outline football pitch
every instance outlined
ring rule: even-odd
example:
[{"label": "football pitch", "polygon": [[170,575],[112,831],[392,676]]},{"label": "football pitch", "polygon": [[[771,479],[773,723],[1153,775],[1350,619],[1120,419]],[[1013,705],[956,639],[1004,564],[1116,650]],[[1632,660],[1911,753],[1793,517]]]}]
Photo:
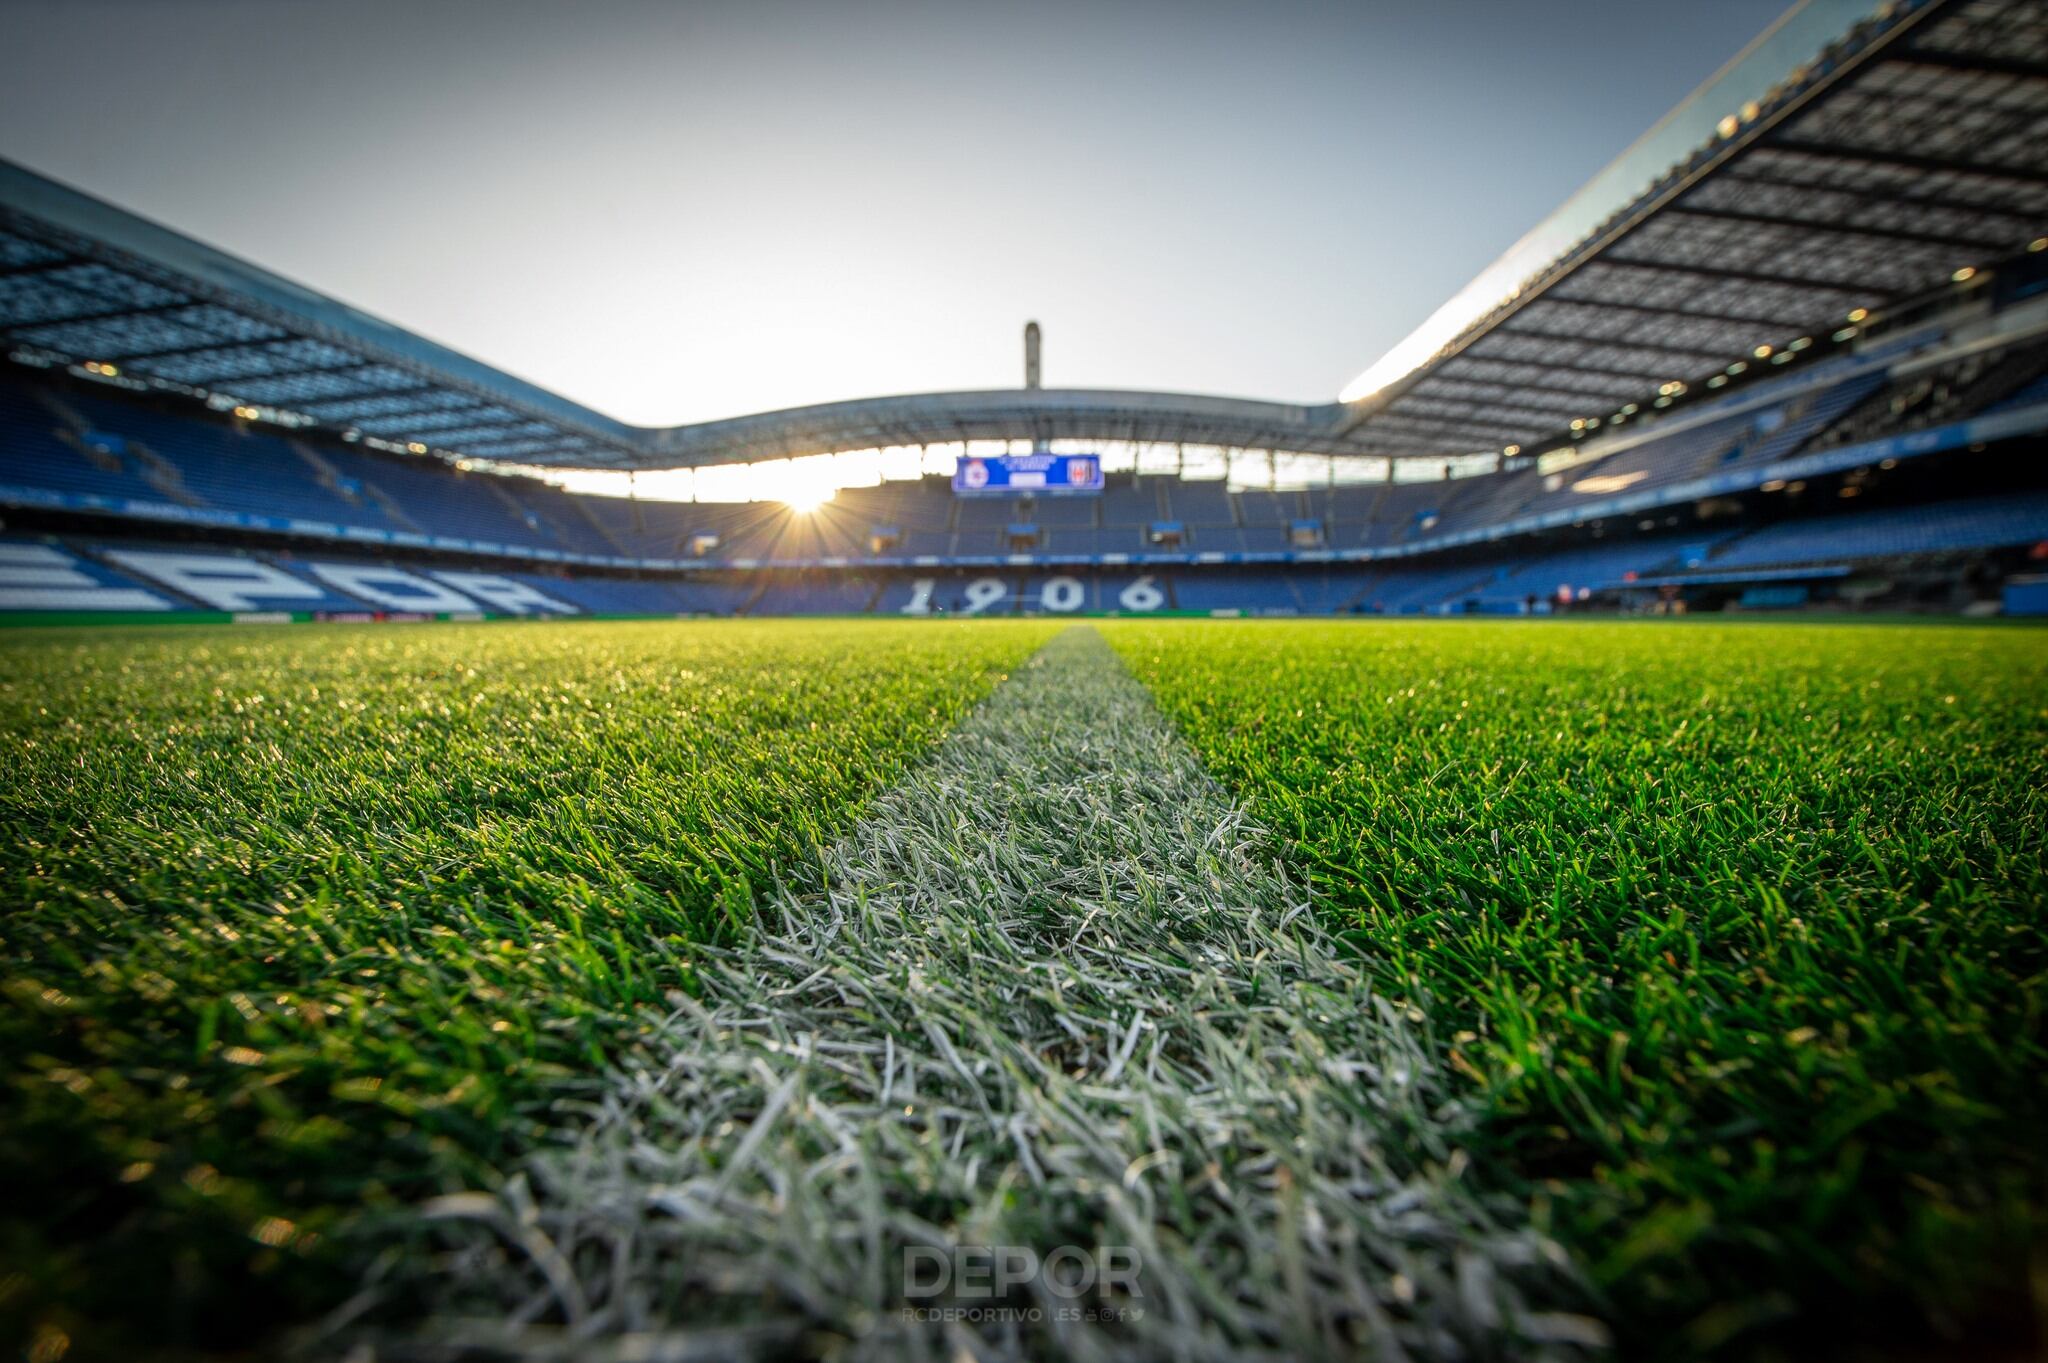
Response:
[{"label": "football pitch", "polygon": [[0,1180],[0,1316],[24,1337],[226,1351],[329,1317],[328,1338],[484,1328],[504,1357],[687,1321],[734,1352],[830,1352],[820,1338],[915,1357],[916,1323],[881,1329],[902,1293],[881,1271],[906,1244],[1132,1245],[1147,1317],[1045,1327],[1015,1348],[1085,1357],[1096,1329],[1164,1356],[1408,1352],[1710,1356],[1828,1331],[1955,1342],[1992,1336],[2024,1306],[2043,1225],[2048,868],[2048,633],[1962,624],[1119,621],[689,622],[23,630],[0,637],[7,861],[0,873]]}]

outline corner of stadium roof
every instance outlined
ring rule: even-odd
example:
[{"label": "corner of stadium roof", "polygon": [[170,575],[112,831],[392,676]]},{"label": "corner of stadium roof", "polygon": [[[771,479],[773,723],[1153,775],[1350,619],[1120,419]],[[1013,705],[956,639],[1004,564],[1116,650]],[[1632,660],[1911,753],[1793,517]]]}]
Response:
[{"label": "corner of stadium roof", "polygon": [[1804,0],[1343,391],[1345,435],[1389,455],[1491,450],[1511,456],[1559,445],[1727,379],[1754,359],[1803,350],[1820,334],[1842,339],[1882,324],[1884,312],[1987,277],[2048,227],[2048,0]]},{"label": "corner of stadium roof", "polygon": [[643,432],[232,256],[7,161],[0,159],[0,330],[16,354],[87,365],[160,388],[226,402],[263,407],[389,445],[504,461],[611,466],[636,462]]}]

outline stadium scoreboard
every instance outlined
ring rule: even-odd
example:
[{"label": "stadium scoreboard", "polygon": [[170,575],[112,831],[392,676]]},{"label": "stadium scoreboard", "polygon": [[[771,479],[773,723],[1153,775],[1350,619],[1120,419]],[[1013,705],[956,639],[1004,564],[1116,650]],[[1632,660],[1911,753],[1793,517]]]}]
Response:
[{"label": "stadium scoreboard", "polygon": [[954,493],[961,496],[1082,495],[1102,493],[1104,486],[1101,456],[1094,454],[1029,454],[963,458],[956,467],[952,484]]}]

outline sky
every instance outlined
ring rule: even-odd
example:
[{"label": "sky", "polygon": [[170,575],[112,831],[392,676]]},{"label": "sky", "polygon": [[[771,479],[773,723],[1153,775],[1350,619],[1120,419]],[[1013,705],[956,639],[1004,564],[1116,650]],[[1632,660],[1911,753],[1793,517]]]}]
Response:
[{"label": "sky", "polygon": [[835,0],[706,0],[0,0],[0,154],[629,422],[659,426],[860,396],[1020,385],[1023,322],[1044,326],[1046,386],[1145,388],[1325,403],[1777,17],[1783,0],[1276,0],[1242,5],[1196,0]]}]

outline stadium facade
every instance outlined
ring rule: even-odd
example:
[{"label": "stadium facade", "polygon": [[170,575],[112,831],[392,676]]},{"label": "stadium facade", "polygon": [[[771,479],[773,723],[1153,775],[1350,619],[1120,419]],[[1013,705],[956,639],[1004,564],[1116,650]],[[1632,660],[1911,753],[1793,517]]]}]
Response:
[{"label": "stadium facade", "polygon": [[[754,613],[1442,613],[1827,605],[2036,613],[2048,608],[2048,482],[2039,463],[2048,420],[2048,0],[1921,0],[1884,6],[1817,0],[1791,13],[1332,403],[1308,406],[1186,394],[1038,388],[875,398],[661,429],[631,427],[19,167],[0,163],[0,321],[10,362],[0,377],[0,613],[114,617]],[[892,446],[985,451],[1087,454],[1104,442],[1150,451],[1085,495],[962,495],[939,477],[843,490],[824,507],[656,502],[572,494],[513,468],[686,469]],[[1231,451],[1229,479],[1185,477],[1186,449]]]}]

